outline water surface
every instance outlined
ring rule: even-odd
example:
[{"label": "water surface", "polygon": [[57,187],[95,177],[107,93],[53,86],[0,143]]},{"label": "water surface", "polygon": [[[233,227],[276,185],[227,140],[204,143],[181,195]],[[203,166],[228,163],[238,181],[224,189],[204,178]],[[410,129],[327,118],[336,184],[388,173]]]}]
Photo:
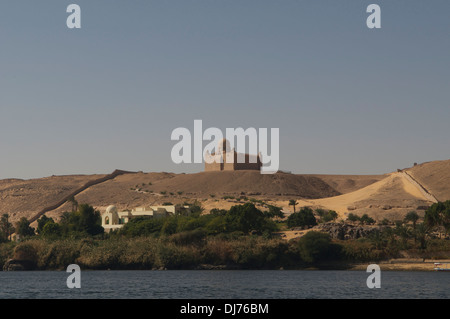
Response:
[{"label": "water surface", "polygon": [[204,270],[174,270],[172,271],[81,271],[81,289],[69,289],[66,283],[69,273],[62,271],[4,272],[0,272],[0,299],[15,298],[63,299],[67,298],[122,299],[282,299],[329,298],[337,299],[360,298],[366,299],[379,298],[391,298],[446,299],[450,297],[450,272],[431,272],[385,271],[381,273],[381,288],[369,289],[365,283],[370,274],[363,271],[316,271],[294,270]]}]

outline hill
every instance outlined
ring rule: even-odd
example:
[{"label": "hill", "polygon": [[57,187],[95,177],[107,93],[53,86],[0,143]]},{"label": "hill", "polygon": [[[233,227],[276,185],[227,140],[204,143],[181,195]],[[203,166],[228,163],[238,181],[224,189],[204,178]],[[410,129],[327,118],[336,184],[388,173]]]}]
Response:
[{"label": "hill", "polygon": [[14,179],[0,180],[0,214],[10,213],[12,222],[23,216],[33,221],[44,212],[49,216],[58,219],[62,212],[71,210],[71,205],[67,200],[72,194],[78,203],[87,203],[102,211],[113,203],[119,210],[166,203],[181,204],[188,202],[200,201],[206,210],[217,208],[227,209],[247,199],[258,199],[274,205],[281,206],[285,212],[292,212],[292,208],[288,204],[290,199],[296,199],[299,203],[296,207],[309,206],[336,210],[343,219],[351,212],[360,215],[366,213],[378,220],[385,218],[392,219],[399,219],[410,210],[416,210],[421,213],[436,200],[443,201],[450,198],[450,160],[425,163],[396,172],[382,175],[331,175],[279,173],[265,176],[256,171],[203,172],[192,174],[178,174],[162,172],[132,172],[116,171],[111,174],[55,176],[37,179],[24,180]]},{"label": "hill", "polygon": [[91,181],[106,175],[69,175],[67,176],[54,176],[36,179],[25,180],[17,179],[12,179],[0,180],[0,214],[9,213],[12,221],[18,220],[22,217],[30,218],[40,210],[45,207],[55,204],[63,198],[68,196],[77,189]]},{"label": "hill", "polygon": [[401,172],[396,172],[386,175],[386,177],[372,184],[352,192],[334,197],[306,201],[312,206],[334,210],[340,214],[341,218],[346,219],[348,213],[353,213],[357,215],[367,214],[377,220],[381,220],[385,218],[392,220],[402,219],[407,212],[414,210],[423,215],[425,209],[433,203],[423,193],[421,189],[414,184]]},{"label": "hill", "polygon": [[450,199],[450,160],[445,160],[443,161],[437,161],[429,162],[413,166],[414,167],[405,170],[427,190],[436,197],[437,200],[441,201],[445,201]]}]

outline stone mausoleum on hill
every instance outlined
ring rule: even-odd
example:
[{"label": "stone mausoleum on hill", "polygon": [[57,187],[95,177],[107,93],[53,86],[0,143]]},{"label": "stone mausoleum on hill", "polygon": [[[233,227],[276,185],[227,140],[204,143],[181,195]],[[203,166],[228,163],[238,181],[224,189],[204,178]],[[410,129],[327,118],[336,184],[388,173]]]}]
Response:
[{"label": "stone mausoleum on hill", "polygon": [[222,139],[216,148],[216,152],[209,154],[209,151],[205,156],[205,171],[224,171],[247,170],[260,170],[262,165],[261,159],[260,155],[256,155],[244,154],[236,152],[234,148],[232,150],[230,147],[230,142],[226,139]]}]

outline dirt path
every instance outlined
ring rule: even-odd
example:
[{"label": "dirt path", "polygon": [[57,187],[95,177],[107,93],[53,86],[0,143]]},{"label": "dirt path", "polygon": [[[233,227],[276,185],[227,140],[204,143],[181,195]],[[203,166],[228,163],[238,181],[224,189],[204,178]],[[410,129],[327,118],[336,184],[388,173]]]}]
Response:
[{"label": "dirt path", "polygon": [[66,196],[56,203],[50,206],[46,207],[29,219],[29,222],[32,223],[46,213],[54,210],[65,204],[69,199],[74,197],[83,191],[91,187],[115,178],[120,175],[127,174],[132,174],[135,172],[131,172],[119,170],[115,170],[114,172],[98,179],[87,182],[86,184],[72,192],[72,193]]},{"label": "dirt path", "polygon": [[408,173],[406,171],[402,171],[398,173],[412,185],[418,189],[421,193],[423,197],[432,202],[437,203],[438,201],[434,195],[433,195],[424,187]]}]

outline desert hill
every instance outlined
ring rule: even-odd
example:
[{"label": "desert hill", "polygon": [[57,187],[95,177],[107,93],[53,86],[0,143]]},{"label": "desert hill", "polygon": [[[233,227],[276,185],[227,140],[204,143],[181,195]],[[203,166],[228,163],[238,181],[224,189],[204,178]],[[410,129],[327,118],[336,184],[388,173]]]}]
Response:
[{"label": "desert hill", "polygon": [[402,219],[409,211],[416,210],[419,214],[424,214],[424,210],[433,203],[422,191],[420,188],[410,182],[404,174],[400,172],[396,172],[388,175],[383,179],[372,184],[352,192],[333,197],[311,200],[299,200],[304,205],[309,203],[309,206],[317,207],[334,210],[345,220],[349,212],[358,215],[367,214],[377,220],[381,220],[385,218],[392,220],[397,220]]},{"label": "desert hill", "polygon": [[[192,174],[157,173],[145,173],[125,174],[87,189],[76,196],[76,200],[81,203],[90,203],[101,210],[112,204],[116,205],[120,209],[131,209],[135,207],[162,204],[167,202],[178,204],[200,200],[206,208],[227,208],[231,207],[232,200],[223,200],[223,197],[238,197],[242,196],[269,199],[276,198],[281,200],[292,197],[313,198],[319,198],[339,195],[341,194],[317,177],[281,173],[267,175],[263,175],[256,171],[226,171],[222,172],[204,172]],[[47,216],[58,215],[70,207],[67,203]]]},{"label": "desert hill", "polygon": [[429,162],[413,166],[414,167],[404,170],[408,173],[433,195],[437,200],[441,201],[445,201],[450,199],[450,160],[444,160],[442,161],[437,161]]},{"label": "desert hill", "polygon": [[9,213],[12,221],[25,217],[30,218],[41,209],[59,201],[63,198],[69,196],[72,192],[93,180],[103,177],[104,175],[72,175],[68,176],[54,176],[36,179],[25,180],[17,179],[12,179],[0,180],[0,214]]},{"label": "desert hill", "polygon": [[299,203],[296,207],[309,206],[336,210],[343,219],[351,212],[360,215],[366,213],[378,220],[385,218],[392,219],[401,219],[409,210],[415,210],[421,213],[435,201],[450,199],[450,186],[446,181],[450,180],[450,160],[425,163],[387,174],[379,175],[326,175],[277,173],[272,175],[262,175],[257,171],[204,172],[192,174],[179,174],[160,172],[132,172],[116,171],[111,174],[55,176],[37,179],[24,180],[14,179],[0,180],[0,214],[9,213],[13,222],[24,216],[33,221],[42,213],[58,219],[62,212],[70,210],[72,205],[66,201],[72,194],[78,203],[89,203],[101,211],[112,204],[121,209],[131,209],[136,207],[168,203],[179,204],[199,200],[207,210],[214,208],[228,208],[242,202],[237,200],[239,197],[260,199],[271,204],[282,206],[286,213],[292,212],[292,207],[288,205],[290,199],[296,199]]},{"label": "desert hill", "polygon": [[319,178],[341,194],[349,193],[365,187],[383,179],[387,176],[385,175],[325,175],[309,175]]},{"label": "desert hill", "polygon": [[[385,175],[373,176],[373,183],[352,191],[352,181],[359,182],[359,186],[363,186],[368,181],[367,177],[361,180],[355,177],[348,181],[346,176],[337,178],[332,175],[316,175],[343,194],[338,196],[313,200],[298,199],[300,206],[309,206],[336,210],[344,220],[350,212],[358,215],[367,214],[377,220],[387,219],[396,220],[402,219],[408,212],[414,210],[423,215],[427,207],[438,201],[450,200],[450,160],[428,162]],[[356,184],[354,188],[359,188]]]}]

